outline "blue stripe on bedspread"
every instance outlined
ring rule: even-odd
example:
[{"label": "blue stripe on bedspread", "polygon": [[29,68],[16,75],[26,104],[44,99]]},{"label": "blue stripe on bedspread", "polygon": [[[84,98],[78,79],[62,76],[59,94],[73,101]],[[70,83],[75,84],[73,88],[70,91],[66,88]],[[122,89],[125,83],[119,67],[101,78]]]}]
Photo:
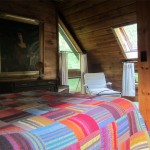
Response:
[{"label": "blue stripe on bedspread", "polygon": [[63,147],[74,143],[78,141],[76,137],[72,131],[73,130],[71,130],[64,125],[59,123],[60,122],[57,122],[48,126],[42,127],[31,131],[31,133],[36,135],[37,136],[43,141],[44,141],[45,144],[47,149],[56,149],[54,150],[58,149],[63,148]]}]

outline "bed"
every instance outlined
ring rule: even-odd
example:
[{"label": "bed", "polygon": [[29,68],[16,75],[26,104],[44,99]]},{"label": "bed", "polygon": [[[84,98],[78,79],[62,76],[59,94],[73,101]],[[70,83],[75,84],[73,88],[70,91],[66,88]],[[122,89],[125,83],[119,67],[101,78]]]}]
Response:
[{"label": "bed", "polygon": [[102,96],[96,96],[92,95],[56,93],[47,91],[38,90],[32,91],[0,95],[0,150],[63,150],[119,150],[133,150],[150,149],[150,139],[143,119],[137,108],[128,100],[122,98]]}]

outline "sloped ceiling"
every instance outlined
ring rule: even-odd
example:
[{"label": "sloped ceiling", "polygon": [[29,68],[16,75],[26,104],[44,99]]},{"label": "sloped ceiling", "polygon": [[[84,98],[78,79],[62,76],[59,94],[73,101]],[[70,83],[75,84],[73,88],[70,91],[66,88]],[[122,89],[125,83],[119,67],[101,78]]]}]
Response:
[{"label": "sloped ceiling", "polygon": [[132,23],[136,22],[136,0],[64,0],[59,3],[59,9],[60,13],[63,17],[71,31],[77,39],[82,48],[87,51],[88,56],[89,70],[91,72],[104,71],[109,79],[115,83],[115,87],[121,89],[122,65],[122,60],[125,59],[117,41],[112,31],[112,28],[118,26]]}]

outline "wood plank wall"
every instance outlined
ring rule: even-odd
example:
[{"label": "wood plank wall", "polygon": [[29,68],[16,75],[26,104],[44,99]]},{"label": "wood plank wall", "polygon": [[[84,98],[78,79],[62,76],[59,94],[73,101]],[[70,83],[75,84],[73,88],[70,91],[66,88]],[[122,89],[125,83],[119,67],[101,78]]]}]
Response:
[{"label": "wood plank wall", "polygon": [[100,0],[102,1],[96,0],[76,0],[68,1],[70,0],[65,0],[65,2],[61,4],[59,8],[64,17],[74,33],[81,43],[83,48],[87,51],[88,59],[89,71],[92,72],[104,71],[106,75],[107,79],[113,83],[113,87],[117,90],[122,90],[122,60],[125,59],[115,37],[112,31],[112,27],[128,24],[136,22],[136,0]]},{"label": "wood plank wall", "polygon": [[58,62],[57,41],[57,20],[56,11],[54,5],[50,2],[44,2],[36,0],[32,1],[28,0],[11,0],[7,1],[4,0],[0,1],[0,12],[8,13],[9,14],[16,15],[29,18],[36,19],[42,22],[43,28],[42,27],[43,37],[43,47],[42,51],[44,64],[44,78],[51,79],[55,79],[57,78],[58,66]]},{"label": "wood plank wall", "polygon": [[[138,0],[137,3],[137,12],[138,30],[138,35],[139,59],[139,63],[138,67],[139,73],[139,90],[138,95],[140,107],[140,110],[150,130],[150,1],[144,1]],[[147,61],[143,62],[141,60],[141,52],[144,51],[147,53]]]}]

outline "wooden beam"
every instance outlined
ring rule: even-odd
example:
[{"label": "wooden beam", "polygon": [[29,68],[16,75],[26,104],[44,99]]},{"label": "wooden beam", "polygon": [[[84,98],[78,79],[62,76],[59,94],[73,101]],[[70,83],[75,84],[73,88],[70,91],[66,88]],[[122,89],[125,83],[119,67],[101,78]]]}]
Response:
[{"label": "wooden beam", "polygon": [[99,22],[104,22],[108,20],[113,20],[111,19],[117,18],[121,16],[123,16],[127,14],[134,13],[136,12],[136,6],[134,2],[133,4],[126,6],[116,9],[112,10],[99,14],[95,14],[95,15],[91,17],[87,16],[89,17],[83,20],[74,22],[73,25],[74,23],[74,28],[76,28],[80,27],[85,26]]},{"label": "wooden beam", "polygon": [[78,33],[90,32],[94,30],[94,29],[96,30],[104,28],[110,28],[114,26],[121,25],[119,24],[127,23],[127,24],[132,22],[136,22],[136,13],[134,12],[132,13],[126,14],[122,16],[119,16],[115,18],[113,18],[109,20],[107,20],[103,22],[99,21],[101,22],[98,21],[95,23],[89,25],[83,26],[83,25],[80,27],[74,28],[74,30]]},{"label": "wooden beam", "polygon": [[[83,9],[80,11],[79,12],[68,15],[65,15],[65,17],[70,23],[74,23],[79,21],[84,20],[90,17],[94,17],[96,15],[100,16],[100,14],[104,14],[110,11],[110,12],[114,10],[119,9],[119,8],[127,6],[131,4],[135,3],[135,0],[127,0],[119,1],[113,0],[109,1],[109,0],[101,4],[97,5],[98,4],[91,6],[93,7],[86,8],[88,9]],[[73,12],[73,7],[72,10]]]}]

